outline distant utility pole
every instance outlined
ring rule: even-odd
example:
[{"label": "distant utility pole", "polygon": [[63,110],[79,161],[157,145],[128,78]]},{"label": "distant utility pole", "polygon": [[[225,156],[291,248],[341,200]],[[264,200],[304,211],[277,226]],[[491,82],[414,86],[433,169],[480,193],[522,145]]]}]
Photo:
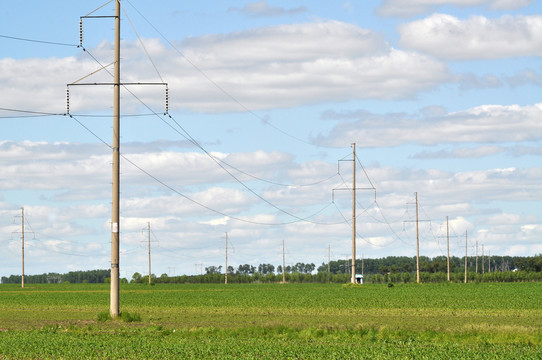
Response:
[{"label": "distant utility pole", "polygon": [[419,229],[418,225],[419,221],[418,214],[418,199],[417,192],[415,193],[416,201],[416,237],[417,251],[416,255],[417,273],[417,283],[420,283],[420,277],[419,258]]},{"label": "distant utility pole", "polygon": [[[25,269],[25,254],[24,250],[25,246],[25,224],[24,211],[24,207],[21,207],[21,216],[20,214],[21,220],[21,271],[22,269],[21,276],[21,288],[24,288],[25,284],[24,278],[25,274],[24,267]],[[15,216],[19,218],[19,215]],[[19,232],[14,232],[17,233]]]},{"label": "distant utility pole", "polygon": [[353,154],[353,184],[352,188],[353,192],[352,211],[352,266],[351,283],[356,283],[355,272],[356,274],[356,214],[356,154],[355,150],[356,144],[352,142]]},{"label": "distant utility pole", "polygon": [[450,281],[450,245],[449,222],[449,218],[447,215],[446,220],[446,229],[447,249],[447,280]]},{"label": "distant utility pole", "polygon": [[449,283],[450,279],[450,259],[449,240],[449,220],[447,215],[446,219],[447,229],[447,280]]},{"label": "distant utility pole", "polygon": [[[351,145],[353,149],[353,160],[352,158],[353,166],[353,178],[352,193],[353,197],[352,204],[352,253],[351,276],[351,282],[356,284],[356,277],[355,279],[356,271],[356,215],[356,190],[358,189],[356,186],[356,143],[352,143]],[[365,190],[373,190],[375,193],[375,200],[376,198],[376,190],[374,186],[370,188],[358,188]],[[345,188],[332,189],[334,190],[349,190],[351,189]],[[350,161],[349,159],[344,161]],[[338,161],[343,161],[342,159]]]},{"label": "distant utility pole", "polygon": [[328,244],[328,265],[327,269],[328,275],[328,283],[330,280],[330,244]]},{"label": "distant utility pole", "polygon": [[491,252],[489,249],[488,256],[488,273],[492,272],[491,271]]},{"label": "distant utility pole", "polygon": [[151,250],[150,237],[151,233],[150,228],[150,222],[148,222],[148,261],[149,271],[148,280],[149,286],[151,283]]},{"label": "distant utility pole", "polygon": [[467,273],[468,261],[467,263],[468,255],[468,236],[467,229],[465,232],[465,275],[464,282],[467,283]]},{"label": "distant utility pole", "polygon": [[482,265],[482,274],[486,273],[485,272],[485,267],[484,250],[484,244],[482,244],[482,257],[481,261]]},{"label": "distant utility pole", "polygon": [[[431,221],[429,220],[419,220],[418,207],[418,194],[419,193],[415,192],[415,196],[416,216],[416,221],[415,219],[416,225],[416,261],[417,283],[420,283],[420,274],[419,255],[419,221]],[[406,221],[403,222],[412,222],[408,220]]]},{"label": "distant utility pole", "polygon": [[285,249],[284,238],[282,241],[282,249],[283,265],[283,278],[282,282],[284,283],[286,282],[285,277]]},{"label": "distant utility pole", "polygon": [[21,284],[21,288],[24,288],[24,207],[22,207],[21,210],[21,222],[22,230],[21,228],[22,234],[22,273]]},{"label": "distant utility pole", "polygon": [[476,241],[476,256],[475,263],[476,261],[475,267],[475,271],[477,275],[478,271],[478,241]]},{"label": "distant utility pole", "polygon": [[226,247],[225,248],[225,284],[229,283],[228,282],[228,234],[226,231],[225,243]]}]

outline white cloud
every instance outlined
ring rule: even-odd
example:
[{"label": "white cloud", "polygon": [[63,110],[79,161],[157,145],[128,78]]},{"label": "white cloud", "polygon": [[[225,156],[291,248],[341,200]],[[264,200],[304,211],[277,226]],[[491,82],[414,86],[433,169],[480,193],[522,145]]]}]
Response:
[{"label": "white cloud", "polygon": [[[247,107],[252,110],[289,107],[333,101],[344,101],[356,99],[396,99],[413,98],[420,92],[434,88],[451,77],[445,64],[425,55],[391,48],[379,34],[344,22],[328,21],[301,24],[264,27],[222,35],[209,35],[189,38],[177,45],[186,58],[171,48],[167,48],[155,39],[144,39],[164,81],[169,83],[171,110],[187,109],[204,112],[245,111]],[[0,98],[13,109],[64,112],[66,107],[66,85],[96,70],[100,66],[84,54],[79,57],[59,59],[0,59],[0,79],[4,85],[0,90]],[[160,81],[138,43],[123,41],[121,51],[123,60],[122,81]],[[75,114],[87,111],[101,111],[110,107],[110,94],[107,86],[72,86],[70,90],[70,111]],[[164,107],[163,90],[153,86],[129,86],[130,90],[143,102],[160,113]],[[103,42],[95,49],[86,50],[104,64],[109,63],[111,56],[110,43]],[[124,111],[149,110],[131,96],[127,95],[122,99]],[[81,82],[111,81],[110,74],[103,71]]]},{"label": "white cloud", "polygon": [[377,10],[377,14],[383,16],[387,16],[408,17],[430,12],[440,7],[450,5],[460,7],[464,7],[485,6],[494,10],[510,10],[522,8],[527,6],[533,2],[533,0],[383,0],[382,4]]},{"label": "white cloud", "polygon": [[[542,115],[542,104],[537,104],[530,106],[504,105],[483,105],[463,111],[451,113],[441,116],[429,117],[413,115],[399,114],[376,115],[362,111],[347,113],[326,113],[326,116],[336,120],[341,118],[348,120],[340,123],[332,129],[328,135],[320,135],[315,140],[320,143],[329,146],[342,146],[347,138],[351,142],[356,142],[361,147],[381,147],[398,146],[404,144],[414,144],[432,145],[446,143],[493,143],[535,141],[542,139],[542,124],[539,120]],[[475,153],[471,151],[471,156],[479,156],[493,152],[498,152],[497,148],[486,147],[480,149]],[[467,156],[467,152],[458,150],[457,156]]]},{"label": "white cloud", "polygon": [[502,153],[506,151],[506,149],[500,146],[481,146],[472,148],[468,147],[461,147],[455,148],[451,151],[445,150],[431,151],[425,150],[419,153],[414,155],[413,158],[419,159],[456,158],[478,158],[495,155]]},{"label": "white cloud", "polygon": [[399,31],[401,36],[400,41],[403,46],[421,51],[441,58],[457,60],[502,58],[526,56],[542,56],[542,16],[525,16],[521,15],[513,16],[508,15],[495,19],[488,18],[484,16],[472,16],[468,19],[462,20],[451,15],[443,14],[434,14],[429,17],[401,25]]}]

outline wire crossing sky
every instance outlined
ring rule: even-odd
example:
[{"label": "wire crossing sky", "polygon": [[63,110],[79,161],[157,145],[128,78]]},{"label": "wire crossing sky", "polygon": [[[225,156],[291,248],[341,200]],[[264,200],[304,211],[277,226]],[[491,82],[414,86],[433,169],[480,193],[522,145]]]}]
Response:
[{"label": "wire crossing sky", "polygon": [[[357,257],[415,256],[414,195],[417,191],[422,217],[431,221],[420,223],[420,256],[445,256],[445,223],[448,216],[452,237],[469,233],[468,254],[474,254],[476,241],[494,256],[542,254],[542,166],[542,97],[542,5],[537,1],[489,0],[271,1],[161,1],[159,7],[143,0],[122,0],[121,21],[121,142],[121,278],[148,272],[144,228],[150,222],[153,232],[152,272],[159,276],[175,268],[176,275],[195,273],[198,267],[225,265],[225,232],[237,250],[228,254],[228,265],[282,264],[282,240],[285,244],[288,264],[327,262],[329,244],[333,260],[351,255],[352,160],[351,144],[356,142],[357,186],[373,190],[357,192]],[[72,83],[112,83],[114,1],[7,1],[0,11],[0,122],[0,232],[5,251],[0,255],[0,275],[20,274],[20,226],[16,218],[22,206],[37,238],[25,240],[25,272],[29,274],[110,268],[112,86],[69,86],[69,114],[65,88]],[[450,255],[465,256],[464,240],[451,242]],[[136,83],[167,83],[167,108],[165,86],[141,86]]]}]

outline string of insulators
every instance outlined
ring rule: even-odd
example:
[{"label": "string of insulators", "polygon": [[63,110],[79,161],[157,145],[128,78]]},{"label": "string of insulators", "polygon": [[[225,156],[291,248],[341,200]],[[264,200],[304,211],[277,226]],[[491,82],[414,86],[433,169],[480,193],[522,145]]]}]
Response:
[{"label": "string of insulators", "polygon": [[68,86],[66,91],[67,101],[67,114],[71,113],[70,112],[69,105],[70,104],[69,97],[70,93],[69,95],[69,88]]},{"label": "string of insulators", "polygon": [[80,19],[80,24],[79,22],[80,27],[79,38],[79,43],[82,48],[83,44],[83,22],[81,17]]},{"label": "string of insulators", "polygon": [[169,108],[169,90],[166,84],[165,93],[165,114],[168,114]]}]

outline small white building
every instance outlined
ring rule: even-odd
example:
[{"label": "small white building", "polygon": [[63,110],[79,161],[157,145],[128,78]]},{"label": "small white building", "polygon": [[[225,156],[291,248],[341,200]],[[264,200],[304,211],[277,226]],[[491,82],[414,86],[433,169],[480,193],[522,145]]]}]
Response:
[{"label": "small white building", "polygon": [[355,274],[355,282],[358,284],[363,284],[364,276],[360,274]]}]

